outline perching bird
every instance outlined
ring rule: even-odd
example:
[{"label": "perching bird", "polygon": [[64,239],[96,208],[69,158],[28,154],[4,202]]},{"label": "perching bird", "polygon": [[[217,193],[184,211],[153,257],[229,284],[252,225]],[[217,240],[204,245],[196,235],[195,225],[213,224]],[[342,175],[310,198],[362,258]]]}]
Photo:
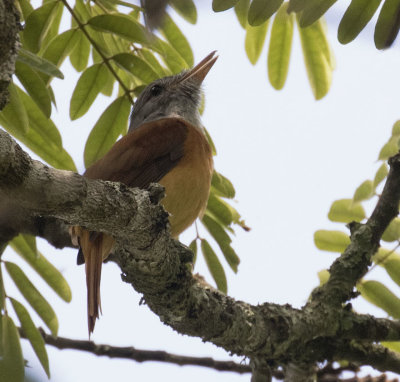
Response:
[{"label": "perching bird", "polygon": [[[200,120],[199,110],[201,84],[218,57],[212,52],[191,70],[156,80],[143,90],[133,107],[128,134],[115,143],[108,153],[88,168],[84,174],[87,178],[121,182],[131,187],[145,188],[152,182],[157,182],[164,186],[166,195],[162,202],[163,206],[170,214],[169,218],[172,236],[176,237],[193,223],[195,219],[203,214],[208,199],[213,168],[212,153]],[[78,264],[80,257],[85,262],[88,306],[88,325],[89,335],[93,332],[96,320],[99,316],[100,300],[100,283],[102,263],[109,255],[114,245],[114,239],[107,234],[88,231],[82,227],[74,226],[71,230],[71,237],[74,244],[79,245]]]}]

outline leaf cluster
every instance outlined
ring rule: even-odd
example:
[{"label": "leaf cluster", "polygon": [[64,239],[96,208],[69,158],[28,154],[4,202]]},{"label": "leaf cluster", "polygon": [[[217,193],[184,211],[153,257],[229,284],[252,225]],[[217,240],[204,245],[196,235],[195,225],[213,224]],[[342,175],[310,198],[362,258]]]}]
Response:
[{"label": "leaf cluster", "polygon": [[[59,129],[52,119],[57,104],[53,86],[54,80],[64,80],[62,66],[67,59],[79,75],[70,99],[69,116],[72,122],[87,114],[99,96],[111,97],[110,102],[93,126],[85,145],[83,156],[86,168],[105,154],[120,136],[127,133],[131,106],[144,87],[155,79],[177,73],[194,65],[194,57],[190,44],[173,19],[167,13],[163,23],[154,34],[146,28],[141,8],[128,2],[113,0],[98,0],[94,2],[76,0],[72,8],[66,0],[45,0],[35,9],[28,0],[17,0],[24,28],[20,33],[21,46],[16,64],[14,80],[9,87],[10,101],[0,113],[0,123],[8,132],[50,165],[60,169],[76,171],[74,160],[64,147]],[[7,376],[6,380],[22,381],[24,377],[24,362],[19,341],[19,333],[9,312],[11,305],[25,335],[29,340],[45,372],[49,377],[49,362],[42,337],[30,315],[30,310],[34,310],[52,333],[57,335],[58,323],[54,310],[20,267],[12,261],[2,261],[0,270],[8,274],[29,306],[6,294],[6,286],[0,276],[0,353],[3,357],[0,363],[0,376]],[[237,211],[229,202],[235,197],[235,191],[230,181],[220,173],[214,171],[210,199],[202,223],[212,238],[212,244],[198,236],[190,246],[197,253],[197,241],[201,240],[200,249],[219,290],[227,292],[227,284],[225,271],[218,257],[222,255],[235,273],[238,268],[239,258],[231,245],[234,224],[248,230]],[[71,301],[71,293],[67,282],[56,268],[37,250],[35,237],[20,235],[8,243],[47,283],[64,301]],[[192,0],[172,0],[170,5],[187,21],[194,24],[197,19],[197,10]],[[60,30],[61,18],[70,18],[70,27],[65,30]],[[211,138],[206,131],[215,156],[216,150]]]},{"label": "leaf cluster", "polygon": [[[387,159],[398,153],[400,146],[400,120],[393,125],[391,136],[379,152],[378,159],[381,163],[373,178],[362,182],[351,199],[341,199],[333,202],[328,213],[329,221],[340,223],[362,222],[367,217],[364,205],[373,198],[379,198],[379,188],[388,175]],[[382,241],[388,243],[397,243],[393,249],[381,247],[373,257],[374,266],[381,266],[395,283],[400,286],[400,255],[396,250],[400,245],[400,218],[395,218],[389,225],[382,236]],[[357,283],[357,288],[363,298],[383,310],[390,316],[396,319],[400,319],[400,301],[399,292],[394,292],[379,281],[362,279]],[[350,242],[350,238],[347,233],[337,230],[317,230],[314,235],[314,242],[317,248],[324,251],[343,253]],[[321,285],[329,279],[329,272],[325,270],[319,273]],[[383,343],[389,348],[396,351],[400,348],[398,343]]]},{"label": "leaf cluster", "polygon": [[[7,303],[11,304],[21,327],[48,377],[50,378],[49,363],[44,341],[27,308],[20,302],[7,294],[2,273],[6,271],[25,300],[49,329],[53,335],[57,335],[58,329],[58,322],[56,314],[51,306],[36,287],[32,283],[26,274],[17,264],[3,260],[0,264],[0,309],[1,313],[0,336],[0,353],[2,357],[0,364],[0,376],[6,376],[8,381],[22,381],[24,377],[24,362],[20,342],[19,333],[9,313]],[[46,258],[36,247],[36,239],[32,236],[20,234],[9,243],[16,253],[35,270],[53,291],[66,302],[70,302],[72,297],[70,288],[63,276]]]},{"label": "leaf cluster", "polygon": [[[310,85],[315,98],[318,100],[324,97],[330,89],[332,74],[335,64],[326,34],[326,27],[323,19],[324,15],[337,0],[290,0],[286,2],[282,0],[213,0],[212,7],[215,12],[222,12],[234,8],[239,23],[246,30],[245,49],[248,57],[253,66],[257,62],[262,52],[271,18],[273,18],[268,51],[267,64],[269,81],[274,88],[278,90],[282,89],[286,81],[289,65],[293,35],[293,25],[296,24],[300,37],[304,60]],[[340,43],[347,44],[355,39],[371,20],[381,4],[383,0],[352,0],[342,17],[338,29],[337,36]],[[385,0],[381,6],[375,27],[374,42],[377,49],[386,49],[392,45],[398,34],[400,26],[400,0]]]}]

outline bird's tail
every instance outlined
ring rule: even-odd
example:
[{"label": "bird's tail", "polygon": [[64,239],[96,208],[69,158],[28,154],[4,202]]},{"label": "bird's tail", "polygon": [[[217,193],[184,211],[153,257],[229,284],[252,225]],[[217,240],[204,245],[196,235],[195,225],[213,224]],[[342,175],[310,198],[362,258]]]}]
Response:
[{"label": "bird's tail", "polygon": [[80,249],[83,253],[85,264],[87,291],[87,311],[89,338],[94,329],[96,320],[99,316],[99,310],[101,313],[101,306],[100,287],[102,263],[104,259],[106,259],[110,252],[114,243],[113,237],[100,233],[92,233],[80,227],[72,227],[74,228],[73,232],[78,238]]}]

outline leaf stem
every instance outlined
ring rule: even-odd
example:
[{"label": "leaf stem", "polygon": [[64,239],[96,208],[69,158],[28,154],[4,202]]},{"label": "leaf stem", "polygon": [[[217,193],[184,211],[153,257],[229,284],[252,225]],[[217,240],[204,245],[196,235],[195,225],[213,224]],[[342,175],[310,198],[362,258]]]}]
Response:
[{"label": "leaf stem", "polygon": [[133,99],[130,94],[131,92],[116,72],[110,63],[109,60],[91,37],[87,31],[86,32],[85,26],[79,19],[67,1],[68,0],[61,0],[70,13],[77,23],[79,27],[82,31],[93,47],[96,50],[103,60],[104,63],[120,85],[124,91],[125,94],[128,98],[132,106],[134,103]]}]

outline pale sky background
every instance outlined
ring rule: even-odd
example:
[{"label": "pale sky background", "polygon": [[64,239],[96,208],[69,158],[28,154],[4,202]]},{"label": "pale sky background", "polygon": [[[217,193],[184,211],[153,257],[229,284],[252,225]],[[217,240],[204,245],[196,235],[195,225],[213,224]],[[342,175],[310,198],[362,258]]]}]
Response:
[{"label": "pale sky background", "polygon": [[[216,168],[232,181],[237,191],[236,206],[252,230],[246,233],[238,229],[233,245],[241,259],[238,275],[231,272],[223,259],[228,279],[229,295],[253,304],[271,302],[302,307],[311,291],[318,284],[317,271],[328,267],[337,255],[318,251],[313,244],[313,233],[318,229],[344,229],[328,221],[327,213],[333,200],[352,196],[356,187],[367,178],[372,179],[379,165],[376,161],[380,149],[389,137],[393,123],[400,118],[398,91],[400,85],[398,44],[384,52],[377,51],[373,44],[373,27],[372,23],[351,45],[343,46],[336,41],[337,25],[348,3],[342,1],[331,9],[327,16],[329,35],[337,63],[330,92],[320,101],[314,100],[306,75],[297,30],[295,34],[288,79],[283,91],[275,91],[268,81],[266,67],[266,48],[255,68],[250,64],[244,52],[244,33],[232,11],[216,14],[211,11],[211,1],[198,6],[199,16],[197,25],[192,26],[180,18],[175,18],[191,43],[197,62],[214,49],[218,51],[219,59],[205,80],[206,106],[203,121],[211,134],[217,147]],[[102,287],[103,316],[97,323],[92,339],[97,343],[167,351],[178,354],[209,356],[222,360],[231,358],[226,352],[198,339],[180,335],[160,323],[159,318],[144,305],[138,305],[141,296],[120,280],[120,270],[114,263],[103,266]],[[83,352],[48,348],[52,380],[59,382],[94,381],[205,381],[249,381],[251,376],[215,371],[198,367],[182,367],[151,362],[141,364],[131,361],[104,358]],[[54,250],[41,241],[38,248],[60,269],[71,286],[74,300],[69,304],[64,303],[38,277],[35,283],[55,308],[60,324],[59,335],[77,339],[87,339],[85,278],[84,267],[76,267],[76,250]],[[53,82],[59,112],[52,116],[62,132],[64,145],[74,158],[80,172],[84,171],[82,154],[87,135],[100,114],[112,100],[105,98],[97,100],[88,115],[72,123],[68,116],[69,103],[76,77],[68,61],[62,68],[67,79]],[[32,375],[44,381],[46,377],[27,343],[23,341],[25,354],[32,367]],[[384,317],[385,313],[360,300],[356,305],[359,311],[377,314]],[[23,265],[29,275],[35,274],[9,249],[5,258]],[[201,257],[196,265],[196,270],[211,279]],[[189,243],[195,234],[189,231],[180,237],[184,243]],[[370,277],[386,280],[384,273],[378,269]],[[7,279],[7,294],[18,296]],[[385,281],[396,293],[400,290],[389,281]]]}]

